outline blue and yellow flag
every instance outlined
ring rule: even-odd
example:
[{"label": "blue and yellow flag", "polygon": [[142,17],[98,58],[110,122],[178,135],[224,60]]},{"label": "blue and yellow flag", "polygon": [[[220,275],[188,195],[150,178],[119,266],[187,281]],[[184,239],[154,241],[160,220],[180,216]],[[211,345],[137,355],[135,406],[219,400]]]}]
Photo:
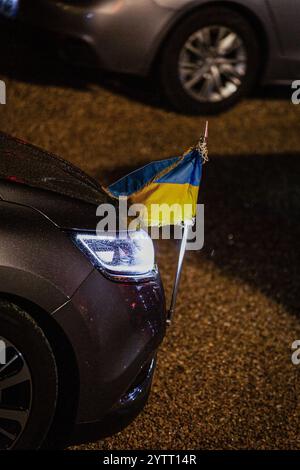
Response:
[{"label": "blue and yellow flag", "polygon": [[193,220],[196,214],[196,207],[200,182],[202,173],[202,164],[207,158],[207,151],[205,141],[202,139],[197,146],[190,149],[182,156],[159,161],[154,161],[141,168],[134,171],[108,187],[107,191],[113,198],[127,197],[130,204],[142,204],[140,211],[140,218],[145,226],[153,226],[174,225]]}]

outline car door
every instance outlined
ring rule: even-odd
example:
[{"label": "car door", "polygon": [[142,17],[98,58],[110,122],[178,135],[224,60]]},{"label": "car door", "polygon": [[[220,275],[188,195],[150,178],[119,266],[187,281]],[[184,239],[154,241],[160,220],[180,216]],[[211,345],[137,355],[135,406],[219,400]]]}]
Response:
[{"label": "car door", "polygon": [[270,11],[273,17],[276,29],[279,36],[281,47],[281,54],[288,60],[290,72],[293,74],[295,79],[299,78],[300,72],[300,0],[267,0]]}]

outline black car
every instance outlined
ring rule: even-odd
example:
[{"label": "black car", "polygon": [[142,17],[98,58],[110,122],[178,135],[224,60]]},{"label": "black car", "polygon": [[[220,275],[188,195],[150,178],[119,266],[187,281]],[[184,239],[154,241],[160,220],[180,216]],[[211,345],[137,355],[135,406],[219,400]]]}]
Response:
[{"label": "black car", "polygon": [[[0,365],[0,449],[21,449],[56,448],[81,439],[92,439],[112,434],[128,424],[142,409],[148,396],[155,367],[156,352],[165,334],[166,316],[164,294],[159,274],[155,265],[152,241],[144,231],[132,238],[120,241],[118,235],[96,234],[97,221],[96,210],[100,204],[112,202],[98,183],[64,160],[21,141],[0,133]],[[100,256],[104,252],[113,257],[118,254],[115,265]]]}]

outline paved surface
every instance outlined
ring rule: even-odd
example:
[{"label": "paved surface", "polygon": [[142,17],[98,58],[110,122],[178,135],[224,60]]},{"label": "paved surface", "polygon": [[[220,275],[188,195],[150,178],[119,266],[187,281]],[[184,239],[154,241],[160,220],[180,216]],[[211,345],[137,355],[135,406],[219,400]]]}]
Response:
[{"label": "paved surface", "polygon": [[[205,203],[205,248],[199,253],[189,253],[186,260],[180,292],[177,315],[160,351],[157,371],[149,404],[135,422],[120,434],[101,442],[87,444],[78,448],[95,449],[181,449],[300,448],[300,410],[298,402],[300,368],[291,364],[291,342],[300,337],[299,294],[300,123],[300,107],[293,106],[288,99],[290,90],[265,89],[224,115],[210,119],[210,162],[206,166],[200,200]],[[10,35],[1,44],[0,78],[7,81],[8,103],[0,108],[0,129],[56,152],[106,182],[149,160],[167,157],[182,151],[195,141],[204,125],[204,118],[176,115],[162,103],[155,85],[140,80],[78,71],[61,64],[45,51],[33,51],[25,41],[18,41]],[[168,295],[171,287],[176,253],[171,244],[160,245],[159,260]]]}]

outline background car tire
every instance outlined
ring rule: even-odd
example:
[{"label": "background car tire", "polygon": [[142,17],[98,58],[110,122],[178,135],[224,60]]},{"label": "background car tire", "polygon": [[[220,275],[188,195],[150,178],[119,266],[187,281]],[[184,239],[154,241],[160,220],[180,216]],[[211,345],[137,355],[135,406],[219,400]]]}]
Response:
[{"label": "background car tire", "polygon": [[[22,433],[18,437],[14,444],[6,444],[9,448],[18,449],[38,449],[42,444],[46,436],[52,421],[55,411],[56,406],[58,385],[57,370],[54,356],[46,336],[29,314],[14,304],[0,299],[0,336],[7,344],[11,343],[22,356],[30,372],[32,380],[31,387],[31,404],[28,418]],[[13,400],[19,399],[18,394],[24,394],[24,390],[16,389],[16,385],[15,388],[6,389],[6,395],[3,394],[0,400],[0,428],[1,426],[1,411],[8,406],[5,402],[5,396],[9,396],[6,400],[11,401],[10,395],[13,395]],[[0,365],[0,387],[5,372],[1,373],[2,365]],[[30,380],[21,385],[25,386]]]},{"label": "background car tire", "polygon": [[[208,7],[193,14],[187,18],[173,31],[163,49],[161,59],[161,81],[164,92],[169,102],[179,111],[189,114],[212,114],[221,112],[229,108],[233,105],[250,91],[258,78],[260,70],[260,52],[258,38],[251,24],[240,14],[230,9],[219,7]],[[190,96],[183,87],[179,74],[179,58],[183,47],[191,36],[194,33],[205,27],[211,27],[217,25],[227,28],[238,35],[241,40],[246,53],[246,71],[237,90],[232,95],[217,102],[201,102]]]}]

